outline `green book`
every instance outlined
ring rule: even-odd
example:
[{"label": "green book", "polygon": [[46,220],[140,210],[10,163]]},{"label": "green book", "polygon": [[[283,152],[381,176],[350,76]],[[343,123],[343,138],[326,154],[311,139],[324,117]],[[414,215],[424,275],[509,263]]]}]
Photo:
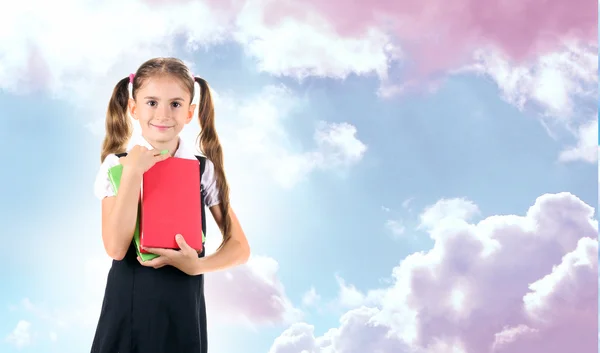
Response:
[{"label": "green book", "polygon": [[[138,203],[138,210],[135,231],[134,230],[133,240],[137,254],[143,261],[147,261],[159,256],[155,254],[145,253],[140,252],[140,214],[140,206]],[[123,166],[119,164],[108,169],[108,176],[115,193],[117,195],[120,184],[122,174]]]}]

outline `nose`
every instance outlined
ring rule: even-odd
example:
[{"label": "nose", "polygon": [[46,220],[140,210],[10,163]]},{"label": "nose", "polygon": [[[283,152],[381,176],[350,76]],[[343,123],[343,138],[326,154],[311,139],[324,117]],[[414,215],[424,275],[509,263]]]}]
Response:
[{"label": "nose", "polygon": [[157,110],[156,111],[156,118],[161,119],[169,119],[171,115],[171,108],[169,104],[160,104]]}]

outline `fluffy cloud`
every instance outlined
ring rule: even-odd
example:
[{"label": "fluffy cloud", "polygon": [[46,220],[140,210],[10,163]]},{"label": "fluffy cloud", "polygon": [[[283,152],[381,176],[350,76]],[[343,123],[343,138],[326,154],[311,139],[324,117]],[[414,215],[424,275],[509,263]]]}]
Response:
[{"label": "fluffy cloud", "polygon": [[541,109],[543,115],[552,121],[567,122],[584,113],[589,113],[579,108],[576,103],[582,99],[595,103],[597,88],[597,46],[579,41],[572,41],[566,43],[554,52],[545,54],[525,63],[516,63],[508,57],[490,48],[483,50],[478,50],[475,55],[475,62],[472,66],[464,67],[465,71],[472,71],[488,75],[496,82],[504,99],[522,110],[529,106]]},{"label": "fluffy cloud", "polygon": [[593,120],[580,126],[577,133],[577,144],[562,151],[559,156],[559,161],[568,162],[582,160],[591,163],[598,163],[598,119]]},{"label": "fluffy cloud", "polygon": [[18,348],[22,348],[31,344],[32,342],[31,323],[25,320],[20,320],[17,324],[13,331],[5,338],[5,341],[13,345]]},{"label": "fluffy cloud", "polygon": [[312,287],[303,295],[302,300],[302,304],[305,306],[309,307],[314,305],[319,302],[321,298],[314,287]]},{"label": "fluffy cloud", "polygon": [[454,198],[456,199],[442,199],[433,205],[426,208],[420,216],[420,223],[419,227],[431,229],[436,227],[442,222],[446,220],[453,221],[453,220],[464,221],[469,220],[480,212],[478,207],[471,201],[464,199]]},{"label": "fluffy cloud", "polygon": [[[273,14],[272,9],[265,13],[265,6],[268,10],[274,1],[247,1],[246,6],[239,14],[236,21],[237,28],[235,39],[244,46],[248,54],[257,59],[260,70],[276,75],[290,76],[302,79],[308,76],[345,78],[352,73],[360,75],[374,74],[383,79],[387,78],[389,63],[400,58],[400,50],[382,29],[375,27],[370,27],[363,32],[348,36],[341,35],[335,30],[334,26],[317,11],[310,11],[300,18],[288,15],[288,11],[283,11]],[[297,4],[297,8],[303,8],[304,4]]]},{"label": "fluffy cloud", "polygon": [[[436,210],[441,222],[430,225],[429,232],[435,243],[430,251],[410,255],[392,270],[393,285],[380,289],[375,302],[353,301],[356,307],[341,318],[339,327],[330,330],[322,336],[315,337],[313,328],[306,324],[294,324],[274,342],[270,353],[300,352],[339,353],[356,351],[356,347],[373,352],[506,352],[516,353],[538,351],[556,353],[570,351],[591,352],[597,349],[597,276],[598,226],[593,217],[594,210],[571,193],[541,195],[524,216],[509,215],[489,217],[475,224],[465,221],[464,201],[455,205],[463,211],[457,212],[447,207],[448,200],[427,209],[423,214]],[[366,298],[360,294],[352,297]]]},{"label": "fluffy cloud", "polygon": [[291,323],[301,318],[302,313],[292,305],[284,290],[283,286],[277,277],[278,264],[274,259],[266,257],[253,257],[247,264],[224,271],[206,274],[206,301],[212,304],[206,308],[211,319],[232,323],[243,323],[251,325]]},{"label": "fluffy cloud", "polygon": [[388,219],[385,223],[386,228],[391,232],[394,237],[398,237],[405,233],[405,227],[400,220]]},{"label": "fluffy cloud", "polygon": [[[114,2],[98,4],[63,0],[61,8],[38,1],[31,5],[15,3],[12,12],[1,15],[0,53],[0,76],[3,88],[21,90],[25,87],[46,87],[66,94],[75,92],[77,87],[93,78],[103,77],[119,62],[137,63],[151,56],[172,52],[176,38],[184,38],[191,50],[224,42],[240,43],[247,54],[255,58],[259,69],[272,74],[303,78],[309,76],[343,78],[351,74],[376,75],[385,83],[396,78],[389,76],[389,67],[394,61],[409,60],[409,71],[427,72],[455,69],[471,62],[471,55],[480,48],[489,48],[511,62],[526,62],[538,54],[562,51],[565,39],[580,38],[585,45],[595,41],[596,18],[593,4],[588,2],[566,7],[559,0],[545,4],[545,11],[531,20],[530,11],[538,11],[534,1],[493,1],[481,7],[478,1],[465,0],[451,9],[415,1],[392,3],[381,1],[340,5],[334,2],[250,0],[240,2],[184,1],[165,3],[161,1],[132,1],[125,5]],[[107,27],[115,13],[136,14]],[[64,7],[70,8],[70,21],[62,21],[57,11]],[[103,28],[92,33],[81,28]],[[557,12],[561,13],[559,22],[554,19]],[[406,49],[401,54],[398,42]],[[410,73],[403,81],[410,81]]]},{"label": "fluffy cloud", "polygon": [[529,108],[539,111],[542,123],[552,137],[560,136],[562,130],[570,134],[574,130],[578,145],[565,149],[559,156],[560,161],[581,161],[592,163],[597,162],[597,118],[589,119],[590,114],[595,116],[598,80],[597,72],[598,68],[597,44],[590,44],[580,41],[566,41],[559,50],[543,55],[526,63],[516,63],[505,55],[492,48],[476,51],[474,63],[461,68],[455,72],[473,72],[491,77],[497,85],[504,100],[522,110]]},{"label": "fluffy cloud", "polygon": [[385,28],[387,32],[398,38],[411,58],[411,62],[422,72],[430,72],[440,69],[455,68],[464,64],[473,50],[482,47],[493,47],[516,61],[528,60],[541,52],[550,52],[560,49],[560,41],[565,38],[578,37],[588,42],[597,42],[596,36],[597,24],[596,7],[592,2],[578,0],[568,5],[559,0],[546,1],[541,12],[539,2],[532,0],[487,1],[484,5],[478,0],[461,0],[451,5],[413,0],[392,2],[384,0],[346,3],[342,6],[337,2],[287,0],[268,4],[270,18],[279,19],[283,15],[310,20],[316,12],[325,17],[334,30],[342,36],[357,36],[373,28]]},{"label": "fluffy cloud", "polygon": [[[193,50],[227,41],[238,43],[252,56],[256,58],[260,69],[276,75],[287,75],[302,78],[308,75],[344,78],[351,73],[386,76],[389,61],[398,56],[398,51],[384,32],[376,27],[356,37],[341,37],[317,12],[307,20],[290,18],[277,24],[265,18],[264,9],[268,1],[247,1],[240,7],[212,1],[181,1],[162,6],[157,10],[155,1],[132,1],[125,4],[110,2],[96,3],[62,0],[59,6],[41,1],[13,4],[11,11],[0,14],[0,88],[15,92],[24,92],[34,89],[46,89],[61,97],[77,102],[81,95],[87,95],[80,88],[128,64],[132,69],[148,57],[173,54],[176,40],[184,37],[188,49]],[[62,20],[63,8],[69,8],[69,21]],[[124,21],[113,22],[115,14],[123,14]],[[84,29],[101,28],[94,31]],[[305,44],[297,46],[300,41]]]}]

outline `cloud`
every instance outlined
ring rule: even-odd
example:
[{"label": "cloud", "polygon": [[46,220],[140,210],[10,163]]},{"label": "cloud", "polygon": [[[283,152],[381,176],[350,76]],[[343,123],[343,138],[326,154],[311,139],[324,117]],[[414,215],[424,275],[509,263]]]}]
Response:
[{"label": "cloud", "polygon": [[353,285],[347,285],[344,279],[336,275],[336,279],[340,288],[339,296],[338,301],[341,306],[346,307],[352,307],[350,308],[361,306],[365,299],[364,295]]},{"label": "cloud", "polygon": [[[154,56],[174,55],[177,41],[183,38],[188,51],[224,43],[239,43],[251,57],[255,58],[259,69],[275,75],[284,75],[302,78],[308,75],[344,78],[352,73],[386,76],[389,62],[399,55],[398,50],[382,30],[373,28],[364,34],[351,38],[339,36],[318,13],[307,20],[290,18],[278,23],[266,21],[264,13],[265,1],[245,1],[242,6],[230,6],[214,1],[182,1],[162,6],[158,12],[154,3],[143,1],[131,1],[124,5],[114,2],[94,3],[62,0],[59,6],[41,1],[26,3],[14,3],[11,11],[0,14],[0,88],[19,94],[41,89],[49,91],[54,95],[77,103],[81,96],[94,97],[91,92],[79,89],[109,75],[114,76],[118,69],[128,65],[132,70],[145,60]],[[62,8],[69,8],[69,22],[61,19]],[[127,21],[113,22],[115,13],[127,16]],[[116,77],[125,77],[129,72],[119,72]],[[102,30],[86,31],[81,28],[98,28]],[[297,42],[305,43],[298,47]]]},{"label": "cloud", "polygon": [[[303,147],[300,141],[293,139],[286,126],[292,114],[305,114],[303,110],[303,101],[294,95],[285,85],[269,85],[251,97],[239,98],[231,95],[221,94],[215,103],[216,114],[219,118],[217,123],[223,145],[228,157],[240,162],[240,175],[246,175],[248,169],[258,171],[263,185],[265,176],[283,188],[290,188],[305,180],[308,175],[316,170],[343,171],[359,162],[367,151],[367,146],[357,138],[357,128],[348,123],[334,123],[318,122],[314,129],[313,144]],[[189,130],[184,133],[192,140],[198,130]],[[236,174],[234,170],[231,174]]]},{"label": "cloud", "polygon": [[351,309],[372,305],[379,302],[383,293],[381,290],[371,290],[366,293],[362,292],[352,284],[347,284],[345,280],[340,276],[336,274],[335,278],[339,288],[339,291],[336,299],[332,304],[333,307]]},{"label": "cloud", "polygon": [[549,122],[568,123],[586,111],[578,108],[578,101],[595,102],[597,89],[597,45],[592,45],[578,41],[572,41],[566,43],[553,52],[544,54],[527,62],[517,63],[505,55],[491,48],[483,48],[475,52],[475,63],[463,67],[455,72],[473,72],[487,75],[495,81],[499,88],[503,99],[522,110],[528,107],[537,108]]},{"label": "cloud", "polygon": [[433,205],[426,208],[420,216],[420,228],[426,228],[431,229],[437,227],[440,222],[449,221],[467,221],[480,212],[478,206],[471,201],[461,198],[455,198],[453,199],[444,199],[440,200]]},{"label": "cloud", "polygon": [[[301,79],[309,76],[345,79],[349,74],[366,75],[372,74],[386,79],[390,62],[400,57],[400,50],[382,29],[373,27],[351,36],[340,35],[331,24],[319,12],[311,11],[301,18],[293,16],[285,9],[281,11],[273,8],[265,14],[265,8],[269,9],[273,1],[247,1],[245,7],[238,15],[236,22],[237,29],[234,36],[236,40],[244,46],[247,54],[256,58],[259,70],[278,76],[289,76]],[[304,8],[299,4],[294,4],[294,8]],[[271,11],[277,11],[276,15]]]},{"label": "cloud", "polygon": [[558,159],[563,162],[569,162],[581,160],[590,163],[598,163],[598,119],[593,120],[580,126],[577,133],[577,142],[576,146],[568,147],[561,152]]},{"label": "cloud", "polygon": [[[52,342],[57,342],[60,333],[67,333],[79,328],[92,328],[97,322],[99,311],[97,306],[92,304],[101,303],[101,296],[104,292],[104,282],[97,279],[106,277],[89,277],[88,283],[95,282],[95,285],[99,290],[92,292],[80,287],[78,289],[88,300],[82,303],[77,299],[71,300],[68,307],[56,307],[40,302],[33,302],[28,298],[23,298],[18,305],[14,305],[14,310],[20,311],[32,317],[36,323],[44,326],[50,332],[44,338]],[[18,337],[28,337],[28,342],[32,341],[33,337],[30,332],[32,324],[28,321],[22,321],[15,331],[18,329],[23,333]],[[98,272],[85,272],[92,275]]]},{"label": "cloud", "polygon": [[[107,2],[100,4],[70,0],[62,0],[60,4],[37,1],[33,3],[14,3],[10,12],[3,12],[0,18],[4,30],[0,31],[0,48],[2,65],[0,69],[1,88],[18,91],[32,87],[43,87],[55,92],[67,94],[77,93],[90,79],[104,76],[117,64],[137,62],[159,53],[172,52],[175,36],[184,33],[192,40],[208,43],[219,42],[224,32],[222,15],[201,2],[191,2],[170,7],[158,12],[138,1],[133,1],[126,4]],[[123,14],[128,20],[113,22],[115,14]],[[64,21],[62,15],[63,8],[69,8],[69,21]],[[95,32],[81,29],[99,28]]]},{"label": "cloud", "polygon": [[402,235],[405,231],[405,227],[400,221],[391,219],[386,221],[385,225],[388,230],[396,237]]},{"label": "cloud", "polygon": [[[536,351],[552,353],[595,351],[598,341],[597,304],[598,290],[597,279],[598,223],[593,219],[594,209],[570,193],[541,195],[524,216],[502,215],[488,217],[475,224],[467,223],[465,204],[473,212],[475,204],[453,201],[458,210],[444,213],[444,222],[430,223],[428,230],[435,243],[431,250],[410,255],[392,270],[393,285],[380,289],[375,301],[349,311],[341,317],[339,326],[316,338],[312,326],[300,323],[293,326],[272,344],[271,353],[289,352],[340,353],[358,351],[407,352],[522,353]],[[428,207],[423,214],[429,213],[437,207]]]},{"label": "cloud", "polygon": [[[382,84],[377,93],[387,97],[415,88],[433,90],[441,84],[442,78],[433,75],[426,80],[414,76],[415,66],[424,73],[441,69],[443,73],[472,72],[483,73],[497,82],[503,98],[521,108],[527,105],[539,105],[544,115],[556,120],[569,120],[578,113],[577,98],[596,96],[597,66],[596,20],[589,3],[567,6],[556,0],[546,4],[542,15],[537,14],[533,22],[529,13],[537,9],[533,1],[494,1],[483,7],[475,0],[461,0],[461,5],[435,7],[414,1],[389,4],[383,1],[365,4],[346,4],[342,7],[329,2],[249,0],[244,2],[182,1],[167,4],[160,1],[132,1],[124,5],[111,2],[99,4],[63,0],[59,7],[37,1],[34,5],[15,3],[11,12],[1,15],[0,54],[0,89],[20,93],[43,90],[68,101],[80,109],[77,116],[97,116],[97,111],[105,109],[106,102],[97,100],[111,90],[116,82],[149,57],[182,54],[177,45],[183,40],[186,49],[192,51],[226,43],[238,43],[249,56],[255,59],[258,69],[276,76],[345,78],[352,74],[377,76]],[[305,155],[295,155],[283,160],[279,181],[292,185],[303,179],[303,171],[296,169],[312,159]],[[127,20],[107,27],[116,13],[136,13]],[[70,8],[70,21],[60,21],[59,8]],[[402,78],[389,72],[394,66],[401,65]],[[96,130],[101,126],[97,121],[81,121]],[[79,28],[103,28],[92,33]],[[354,152],[360,154],[361,145],[356,144]],[[559,22],[554,19],[554,13],[561,13]],[[315,140],[323,142],[321,134]]]},{"label": "cloud", "polygon": [[507,57],[492,49],[481,49],[476,52],[474,64],[465,66],[453,73],[472,72],[490,77],[498,86],[502,98],[522,111],[529,108],[538,112],[542,123],[551,137],[557,139],[562,131],[579,139],[577,145],[566,149],[560,153],[559,160],[564,162],[581,161],[592,163],[597,162],[597,119],[590,120],[588,116],[596,114],[596,108],[598,77],[598,51],[597,44],[586,44],[581,41],[571,41],[563,45],[562,49],[539,57],[529,62],[520,64],[512,61]]},{"label": "cloud", "polygon": [[414,197],[410,197],[402,202],[402,208],[407,209],[410,211],[410,205],[414,200],[415,199]]},{"label": "cloud", "polygon": [[310,307],[315,305],[319,302],[321,298],[314,287],[312,287],[303,295],[302,300],[302,304],[307,307]]},{"label": "cloud", "polygon": [[20,320],[17,324],[13,331],[5,338],[5,341],[13,345],[19,349],[24,348],[32,343],[31,322],[24,320]]},{"label": "cloud", "polygon": [[302,315],[301,311],[293,306],[290,300],[286,295],[282,284],[277,277],[278,263],[274,259],[267,257],[253,256],[247,264],[223,271],[207,274],[205,287],[206,299],[210,304],[207,308],[211,320],[223,321],[227,323],[241,323],[250,325],[277,324],[285,323],[289,324],[298,320]]},{"label": "cloud", "polygon": [[269,18],[273,22],[285,15],[300,19],[310,19],[320,13],[340,36],[353,37],[366,33],[373,28],[383,29],[399,40],[414,66],[421,72],[430,72],[463,66],[475,49],[482,47],[493,47],[515,61],[526,61],[539,54],[555,51],[560,47],[562,40],[575,37],[588,42],[597,42],[596,35],[597,26],[596,7],[592,2],[578,0],[568,5],[560,0],[545,1],[542,13],[536,0],[487,1],[484,5],[478,0],[461,0],[450,5],[446,3],[435,4],[415,0],[391,2],[384,0],[348,3],[313,1],[287,1],[269,3]]}]

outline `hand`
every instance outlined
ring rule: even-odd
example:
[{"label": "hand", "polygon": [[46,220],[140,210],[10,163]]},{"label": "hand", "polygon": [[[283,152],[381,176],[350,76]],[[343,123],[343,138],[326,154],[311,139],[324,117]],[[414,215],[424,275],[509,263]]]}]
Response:
[{"label": "hand", "polygon": [[136,145],[130,150],[126,156],[119,159],[120,164],[123,165],[124,168],[131,169],[138,171],[143,174],[150,169],[153,165],[170,157],[170,153],[162,154],[158,151],[154,149],[149,150],[148,148],[142,146]]},{"label": "hand", "polygon": [[181,234],[177,234],[175,238],[180,250],[153,248],[143,248],[147,251],[160,256],[158,257],[144,262],[138,257],[140,264],[147,267],[159,268],[168,265],[174,266],[183,272],[189,275],[195,275],[199,274],[198,266],[199,264],[199,260],[197,251],[188,245]]}]

